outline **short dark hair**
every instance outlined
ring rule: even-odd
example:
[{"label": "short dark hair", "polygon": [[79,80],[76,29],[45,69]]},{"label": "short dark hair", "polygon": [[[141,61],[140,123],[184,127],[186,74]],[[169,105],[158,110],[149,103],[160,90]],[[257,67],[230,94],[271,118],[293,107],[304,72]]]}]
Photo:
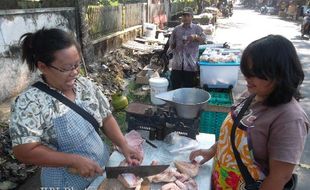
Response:
[{"label": "short dark hair", "polygon": [[36,71],[38,61],[40,61],[49,66],[55,59],[54,54],[56,51],[71,47],[73,45],[75,45],[80,54],[81,52],[80,47],[75,38],[68,33],[60,29],[55,28],[47,29],[43,28],[33,33],[26,33],[21,36],[20,40],[22,51],[22,61],[27,63],[29,70],[32,72]]},{"label": "short dark hair", "polygon": [[304,79],[304,73],[294,45],[289,40],[284,37],[280,35],[268,35],[249,44],[244,51],[241,58],[241,71],[245,77],[256,77],[267,80],[275,81],[275,86],[273,90],[269,96],[265,99],[264,104],[268,106],[275,106],[289,102],[294,97],[299,100],[299,87],[302,83]]}]

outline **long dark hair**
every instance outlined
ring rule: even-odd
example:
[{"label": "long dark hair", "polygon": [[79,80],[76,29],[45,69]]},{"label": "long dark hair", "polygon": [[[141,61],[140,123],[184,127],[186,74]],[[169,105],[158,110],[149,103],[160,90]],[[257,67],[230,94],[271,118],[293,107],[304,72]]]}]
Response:
[{"label": "long dark hair", "polygon": [[283,36],[277,35],[268,35],[249,44],[246,49],[245,49],[241,58],[241,70],[245,77],[256,77],[267,80],[275,81],[275,86],[271,94],[265,99],[264,104],[268,106],[276,106],[291,101],[292,97],[299,99],[300,97],[299,87],[302,83],[304,79],[304,73],[299,59],[295,48],[291,42]]},{"label": "long dark hair", "polygon": [[35,72],[37,68],[38,61],[40,61],[49,66],[54,60],[54,54],[56,51],[64,49],[75,45],[78,51],[81,52],[80,47],[76,40],[68,33],[60,29],[55,28],[49,29],[42,28],[34,33],[26,33],[21,36],[20,40],[22,51],[22,62],[26,61],[27,66],[31,72]]}]

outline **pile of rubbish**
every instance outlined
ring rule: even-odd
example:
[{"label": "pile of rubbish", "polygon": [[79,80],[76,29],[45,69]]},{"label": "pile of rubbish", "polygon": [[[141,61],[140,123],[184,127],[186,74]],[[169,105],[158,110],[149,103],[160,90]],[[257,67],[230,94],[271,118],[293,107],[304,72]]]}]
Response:
[{"label": "pile of rubbish", "polygon": [[127,49],[121,48],[110,52],[99,61],[98,70],[92,71],[94,72],[89,73],[89,77],[94,81],[101,87],[103,92],[106,96],[110,98],[114,94],[121,91],[124,91],[125,86],[124,85],[124,79],[128,79],[132,78],[147,65],[149,64],[150,56],[151,58],[151,53],[139,52],[134,52]]},{"label": "pile of rubbish", "polygon": [[15,159],[12,153],[12,148],[11,141],[8,130],[8,124],[6,123],[0,123],[0,166],[1,164],[0,171],[0,189],[13,189],[15,188],[26,179],[32,175],[33,175],[36,170],[39,167],[35,166],[31,166],[27,165],[21,163]]}]

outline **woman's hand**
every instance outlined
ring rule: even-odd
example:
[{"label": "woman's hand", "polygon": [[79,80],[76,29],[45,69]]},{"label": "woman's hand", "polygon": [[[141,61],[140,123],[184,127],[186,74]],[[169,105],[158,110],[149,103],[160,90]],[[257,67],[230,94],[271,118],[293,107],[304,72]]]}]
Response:
[{"label": "woman's hand", "polygon": [[72,165],[69,166],[68,170],[70,173],[79,175],[83,177],[93,177],[97,175],[102,175],[103,173],[103,169],[94,161],[88,158],[78,155],[73,155],[72,161]]},{"label": "woman's hand", "polygon": [[141,154],[141,153],[132,147],[127,144],[125,145],[121,148],[121,151],[126,159],[127,163],[130,165],[140,165],[141,162],[143,158]]},{"label": "woman's hand", "polygon": [[195,159],[200,156],[204,157],[203,158],[199,163],[201,165],[203,164],[209,160],[214,157],[214,154],[212,150],[208,149],[201,149],[193,151],[190,154],[189,158],[191,162],[198,162]]}]

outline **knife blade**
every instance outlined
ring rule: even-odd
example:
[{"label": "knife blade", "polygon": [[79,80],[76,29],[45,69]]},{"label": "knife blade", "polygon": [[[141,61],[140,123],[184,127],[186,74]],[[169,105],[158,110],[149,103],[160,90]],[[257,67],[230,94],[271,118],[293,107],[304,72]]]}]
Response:
[{"label": "knife blade", "polygon": [[149,166],[127,166],[109,167],[105,167],[106,174],[107,178],[117,178],[119,174],[130,173],[134,174],[140,177],[152,176],[153,175],[160,173],[169,167],[169,165],[156,165],[152,166],[148,165]]}]

